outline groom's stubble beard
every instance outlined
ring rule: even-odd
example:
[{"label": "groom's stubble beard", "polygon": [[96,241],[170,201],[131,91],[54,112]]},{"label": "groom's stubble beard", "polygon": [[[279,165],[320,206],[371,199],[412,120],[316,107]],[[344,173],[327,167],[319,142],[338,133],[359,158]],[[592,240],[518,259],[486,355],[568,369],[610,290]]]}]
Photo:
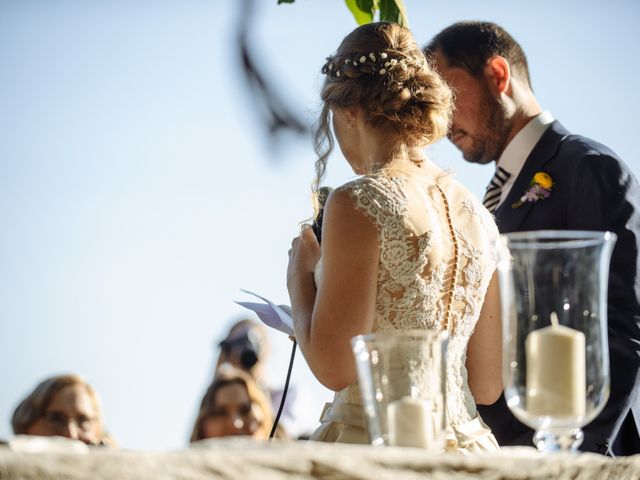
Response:
[{"label": "groom's stubble beard", "polygon": [[487,85],[483,83],[482,95],[479,102],[479,116],[477,124],[480,126],[473,138],[471,146],[463,152],[463,158],[470,163],[486,164],[498,159],[506,147],[508,138],[512,127],[512,122],[509,118],[506,108],[499,100],[491,94]]}]

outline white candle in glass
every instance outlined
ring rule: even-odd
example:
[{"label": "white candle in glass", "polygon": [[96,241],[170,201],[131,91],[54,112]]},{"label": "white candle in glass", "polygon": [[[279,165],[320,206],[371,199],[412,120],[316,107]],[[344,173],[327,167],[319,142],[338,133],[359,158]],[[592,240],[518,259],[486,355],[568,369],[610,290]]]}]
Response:
[{"label": "white candle in glass", "polygon": [[435,427],[433,411],[433,405],[431,401],[418,399],[407,396],[390,403],[388,407],[389,437],[389,445],[400,446],[429,448],[434,444],[435,432]]},{"label": "white candle in glass", "polygon": [[584,333],[559,324],[556,313],[552,311],[551,318],[552,325],[532,332],[526,338],[526,411],[531,415],[565,416],[577,417],[585,415],[586,401],[586,364],[585,338]]}]

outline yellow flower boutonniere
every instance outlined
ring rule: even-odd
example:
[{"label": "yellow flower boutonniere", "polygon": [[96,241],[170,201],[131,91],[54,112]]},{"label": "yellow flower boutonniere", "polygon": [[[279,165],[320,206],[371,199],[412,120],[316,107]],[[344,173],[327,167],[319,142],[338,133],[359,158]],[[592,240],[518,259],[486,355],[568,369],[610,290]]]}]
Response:
[{"label": "yellow flower boutonniere", "polygon": [[554,182],[550,175],[544,172],[537,172],[534,176],[530,183],[530,187],[519,200],[512,205],[512,208],[518,208],[526,202],[530,202],[534,203],[542,199],[545,199],[549,197],[554,186]]}]

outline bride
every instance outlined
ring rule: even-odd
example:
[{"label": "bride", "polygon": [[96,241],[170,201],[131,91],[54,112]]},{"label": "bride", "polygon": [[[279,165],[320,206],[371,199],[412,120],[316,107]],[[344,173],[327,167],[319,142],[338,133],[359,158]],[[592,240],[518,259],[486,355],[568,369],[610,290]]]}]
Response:
[{"label": "bride", "polygon": [[497,400],[502,390],[501,371],[501,333],[495,252],[498,233],[491,215],[470,192],[426,158],[422,148],[446,135],[451,111],[451,92],[426,60],[408,29],[384,22],[362,25],[345,37],[334,56],[329,57],[322,70],[326,77],[321,93],[323,107],[316,133],[316,187],[322,179],[333,141],[329,120],[342,152],[359,178],[336,189],[329,198],[324,214],[322,245],[318,243],[311,229],[306,228],[292,241],[287,276],[296,339],[315,377],[336,393],[333,403],[326,406],[312,439],[333,442],[367,443],[365,421],[350,340],[354,335],[412,329],[449,330],[447,377],[447,449],[462,452],[491,451],[499,449],[495,439],[476,412],[476,403],[490,404]]}]

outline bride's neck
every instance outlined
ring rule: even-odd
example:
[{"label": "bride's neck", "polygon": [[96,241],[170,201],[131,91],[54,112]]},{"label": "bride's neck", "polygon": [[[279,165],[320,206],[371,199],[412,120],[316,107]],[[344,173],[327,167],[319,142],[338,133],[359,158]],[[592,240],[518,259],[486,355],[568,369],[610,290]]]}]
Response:
[{"label": "bride's neck", "polygon": [[354,133],[356,140],[354,147],[358,153],[360,167],[366,174],[388,169],[412,170],[421,166],[426,158],[422,148],[407,145],[401,136],[384,131],[361,122]]},{"label": "bride's neck", "polygon": [[409,171],[420,170],[423,166],[426,160],[424,153],[421,149],[413,147],[406,147],[406,145],[399,145],[390,149],[389,147],[379,149],[378,151],[370,151],[368,157],[368,169],[370,173],[381,171],[388,171],[392,170],[405,171]]}]

